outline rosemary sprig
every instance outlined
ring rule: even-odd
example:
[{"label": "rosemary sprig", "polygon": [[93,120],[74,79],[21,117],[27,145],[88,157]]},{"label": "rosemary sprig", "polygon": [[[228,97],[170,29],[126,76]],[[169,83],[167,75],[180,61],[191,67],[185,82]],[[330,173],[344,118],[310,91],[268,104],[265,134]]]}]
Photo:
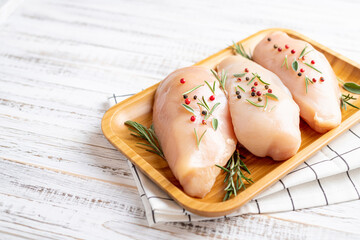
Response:
[{"label": "rosemary sprig", "polygon": [[245,73],[242,73],[238,74],[234,74],[233,76],[237,78],[239,78],[240,76],[240,78],[245,76],[247,74]]},{"label": "rosemary sprig", "polygon": [[255,79],[256,78],[262,83],[266,85],[270,85],[270,84],[266,82],[261,79],[260,74],[259,76],[256,72],[255,74],[253,73],[252,73],[254,77],[255,75]]},{"label": "rosemary sprig", "polygon": [[248,55],[246,52],[242,44],[240,44],[242,43],[238,44],[233,41],[233,45],[232,47],[236,53],[237,53],[246,58],[251,60],[251,56],[250,52]]},{"label": "rosemary sprig", "polygon": [[246,99],[249,103],[257,107],[264,107],[264,105],[260,105],[251,101],[251,100]]},{"label": "rosemary sprig", "polygon": [[182,105],[185,109],[193,114],[195,114],[194,110],[192,110],[194,109],[189,106],[185,104],[182,104]]},{"label": "rosemary sprig", "polygon": [[203,86],[203,84],[201,85],[199,85],[187,91],[182,94],[183,95],[190,93],[195,90],[198,89],[198,88]]},{"label": "rosemary sprig", "polygon": [[360,109],[360,108],[348,102],[350,100],[354,100],[358,99],[354,97],[349,94],[345,95],[346,94],[342,94],[341,101],[340,99],[341,104],[341,108],[347,110],[347,105],[348,105],[354,108],[359,109]]},{"label": "rosemary sprig", "polygon": [[202,139],[204,136],[207,130],[206,129],[200,137],[200,139],[199,139],[195,128],[194,127],[194,131],[196,138],[197,147],[199,147],[200,144]]},{"label": "rosemary sprig", "polygon": [[307,77],[309,76],[305,76],[305,81],[306,89],[306,93],[308,93],[308,83],[309,83],[313,84],[314,82],[309,78]]},{"label": "rosemary sprig", "polygon": [[238,192],[242,189],[246,189],[245,185],[244,180],[249,184],[253,183],[252,179],[247,177],[244,175],[244,171],[248,173],[250,175],[251,173],[242,160],[243,156],[240,155],[238,150],[236,150],[228,161],[224,168],[223,166],[215,165],[227,173],[226,174],[224,181],[228,183],[224,190],[226,191],[225,198],[224,196],[223,201],[225,201],[229,199],[232,195],[236,196]]},{"label": "rosemary sprig", "polygon": [[307,44],[301,52],[298,59],[300,59],[305,53],[307,47],[308,47]]},{"label": "rosemary sprig", "polygon": [[219,82],[221,87],[226,94],[225,84],[227,79],[227,75],[226,71],[223,70],[220,75],[220,77],[215,71],[211,69],[211,71],[216,78]]},{"label": "rosemary sprig", "polygon": [[278,100],[278,97],[275,95],[271,93],[266,93],[263,95],[268,96],[277,100]]},{"label": "rosemary sprig", "polygon": [[201,100],[200,98],[198,104],[197,102],[198,105],[204,107],[209,113],[210,109],[203,95]]},{"label": "rosemary sprig", "polygon": [[318,72],[322,74],[322,72],[317,69],[313,66],[307,63],[304,63],[304,64]]},{"label": "rosemary sprig", "polygon": [[160,143],[154,131],[153,125],[152,124],[150,128],[147,128],[141,124],[134,121],[128,121],[124,122],[126,123],[124,124],[128,126],[130,131],[132,132],[131,135],[144,140],[148,143],[136,143],[139,145],[145,146],[149,148],[146,148],[140,147],[148,151],[156,154],[164,159],[165,159],[165,157],[161,148]]},{"label": "rosemary sprig", "polygon": [[309,46],[306,45],[300,54],[300,55],[298,59],[300,59],[305,56],[312,51],[314,50],[311,50],[307,52],[305,52],[307,47]]},{"label": "rosemary sprig", "polygon": [[207,114],[204,119],[205,120],[207,120],[212,114],[218,105],[220,105],[220,103],[216,103]]},{"label": "rosemary sprig", "polygon": [[207,103],[203,95],[201,100],[200,98],[198,103],[198,105],[204,107],[207,111],[207,113],[204,119],[205,120],[207,120],[212,114],[218,105],[220,105],[220,103],[216,103],[210,110],[210,108]]},{"label": "rosemary sprig", "polygon": [[211,86],[206,80],[205,82],[210,89],[213,94],[215,94],[215,89],[216,81],[214,81],[212,88]]},{"label": "rosemary sprig", "polygon": [[292,63],[292,65],[291,65],[293,70],[296,71],[298,70],[298,64],[297,60],[294,59]]},{"label": "rosemary sprig", "polygon": [[246,91],[239,85],[237,85],[238,88],[244,92]]},{"label": "rosemary sprig", "polygon": [[285,58],[283,64],[282,63],[281,68],[285,65],[286,65],[287,70],[288,68],[287,54],[286,56],[285,54]]}]

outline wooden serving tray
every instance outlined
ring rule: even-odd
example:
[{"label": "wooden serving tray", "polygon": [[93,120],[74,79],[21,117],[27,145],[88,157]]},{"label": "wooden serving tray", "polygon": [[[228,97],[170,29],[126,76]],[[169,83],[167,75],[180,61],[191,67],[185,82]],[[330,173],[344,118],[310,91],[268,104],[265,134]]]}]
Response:
[{"label": "wooden serving tray", "polygon": [[[274,161],[270,158],[259,158],[244,150],[240,153],[246,156],[245,162],[251,172],[251,177],[255,183],[249,186],[235,197],[222,203],[224,195],[224,174],[219,175],[210,193],[204,199],[193,198],[184,193],[183,189],[172,173],[165,160],[136,146],[138,139],[132,137],[124,122],[128,120],[136,121],[146,126],[150,126],[152,121],[152,108],[155,92],[159,83],[115,105],[106,112],[102,120],[102,130],[106,138],[119,150],[125,155],[141,170],[179,204],[187,210],[199,215],[210,217],[226,215],[236,210],[295,168],[333,139],[360,120],[360,111],[349,106],[347,111],[342,110],[342,122],[340,126],[324,134],[320,134],[312,130],[302,119],[300,124],[302,143],[298,153],[287,161],[279,162]],[[360,83],[360,65],[351,60],[312,40],[294,31],[285,29],[268,29],[259,32],[241,41],[245,48],[253,50],[257,43],[268,33],[272,31],[280,30],[295,38],[305,40],[326,56],[338,77],[347,82],[355,82]],[[213,68],[224,58],[233,54],[232,49],[229,47],[195,64]],[[360,106],[360,98],[353,103]]]}]

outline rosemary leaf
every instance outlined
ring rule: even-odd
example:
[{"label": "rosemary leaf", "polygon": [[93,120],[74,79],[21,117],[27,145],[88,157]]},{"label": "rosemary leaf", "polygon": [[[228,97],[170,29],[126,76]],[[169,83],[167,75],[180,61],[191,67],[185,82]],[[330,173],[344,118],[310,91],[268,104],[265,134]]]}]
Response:
[{"label": "rosemary leaf", "polygon": [[298,64],[297,60],[294,59],[293,63],[292,61],[292,67],[294,71],[297,71],[298,69]]},{"label": "rosemary leaf", "polygon": [[260,74],[259,76],[256,72],[255,74],[253,73],[252,72],[253,76],[254,76],[262,83],[266,85],[270,85],[270,84],[266,82],[261,79]]},{"label": "rosemary leaf", "polygon": [[218,105],[220,105],[220,103],[216,103],[207,114],[204,119],[205,120],[207,120],[212,114]]},{"label": "rosemary leaf", "polygon": [[205,96],[202,96],[202,100],[199,99],[199,102],[197,104],[203,107],[208,111],[210,111],[209,106],[208,106],[204,97]]},{"label": "rosemary leaf", "polygon": [[182,104],[182,105],[185,109],[193,114],[195,114],[194,110],[192,110],[194,109],[189,106],[185,104]]},{"label": "rosemary leaf", "polygon": [[212,120],[212,126],[215,131],[217,130],[218,126],[218,119],[214,118]]},{"label": "rosemary leaf", "polygon": [[225,85],[227,79],[227,75],[226,71],[223,70],[220,75],[220,78],[219,76],[215,71],[211,69],[211,71],[216,78],[219,82],[221,87],[226,94]]},{"label": "rosemary leaf", "polygon": [[245,76],[247,74],[245,73],[242,73],[238,74],[234,74],[233,76],[237,78],[239,78],[240,76],[240,78]]},{"label": "rosemary leaf", "polygon": [[181,95],[184,95],[190,93],[195,90],[198,89],[198,88],[203,86],[203,84],[201,85],[199,85],[193,88],[188,91],[185,92]]},{"label": "rosemary leaf", "polygon": [[267,93],[263,95],[268,96],[277,100],[278,100],[278,97],[275,95],[271,93]]},{"label": "rosemary leaf", "polygon": [[265,100],[264,111],[268,110],[267,109],[268,103],[268,98],[269,97],[265,96]]},{"label": "rosemary leaf", "polygon": [[264,107],[264,105],[260,105],[251,101],[251,100],[246,99],[249,103],[257,107]]},{"label": "rosemary leaf", "polygon": [[241,86],[237,85],[238,88],[244,92],[245,92],[245,91]]},{"label": "rosemary leaf", "polygon": [[207,130],[206,129],[200,137],[199,139],[198,136],[195,128],[194,127],[194,131],[196,138],[197,146],[198,148],[200,144],[202,139],[204,136]]},{"label": "rosemary leaf", "polygon": [[251,84],[256,77],[255,74],[251,79],[247,84],[247,85]]},{"label": "rosemary leaf", "polygon": [[211,86],[206,80],[205,82],[210,89],[213,94],[215,94],[215,82],[214,80],[214,84],[212,88]]},{"label": "rosemary leaf", "polygon": [[340,100],[341,100],[341,108],[345,108],[343,109],[347,110],[347,105],[348,105],[354,108],[359,109],[360,109],[360,108],[348,102],[350,100],[354,100],[358,99],[354,97],[349,94],[345,95],[346,94],[342,94],[342,96]]},{"label": "rosemary leaf", "polygon": [[304,63],[304,64],[318,72],[322,74],[323,73],[311,65],[307,63]]},{"label": "rosemary leaf", "polygon": [[315,83],[307,76],[305,76],[305,81],[306,89],[306,93],[308,93],[308,84],[310,81],[311,84]]},{"label": "rosemary leaf", "polygon": [[306,45],[303,50],[302,50],[298,59],[301,59],[305,54],[306,48],[309,46]]},{"label": "rosemary leaf", "polygon": [[242,43],[238,44],[233,41],[233,47],[232,47],[235,51],[237,53],[244,57],[250,59],[251,61],[251,57],[250,54],[247,54],[242,44],[240,44]]},{"label": "rosemary leaf", "polygon": [[302,57],[306,56],[307,54],[315,50],[311,50],[305,53],[304,54]]},{"label": "rosemary leaf", "polygon": [[288,70],[288,66],[287,55],[285,55],[285,58],[283,64],[282,63],[281,68],[285,65]]},{"label": "rosemary leaf", "polygon": [[158,155],[164,159],[165,159],[165,157],[161,148],[160,143],[154,131],[153,127],[152,125],[149,129],[144,126],[141,124],[134,121],[125,121],[125,125],[127,125],[131,131],[136,133],[138,135],[132,134],[130,135],[136,136],[145,140],[148,144],[143,143],[139,143],[137,144],[141,145],[151,148],[149,149],[145,148],[147,151],[152,152]]}]

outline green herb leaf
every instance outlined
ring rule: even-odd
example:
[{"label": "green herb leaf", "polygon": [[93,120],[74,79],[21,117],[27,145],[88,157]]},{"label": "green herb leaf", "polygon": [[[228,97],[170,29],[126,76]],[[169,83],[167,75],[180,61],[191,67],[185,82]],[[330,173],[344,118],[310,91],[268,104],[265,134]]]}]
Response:
[{"label": "green herb leaf", "polygon": [[341,100],[341,108],[345,108],[343,109],[347,110],[347,105],[348,105],[354,108],[359,109],[360,109],[360,108],[348,102],[350,100],[354,100],[358,99],[354,97],[349,94],[345,95],[346,94],[342,94],[342,96],[340,100]]},{"label": "green herb leaf", "polygon": [[210,89],[213,94],[215,94],[215,82],[216,84],[215,80],[212,88],[211,86],[206,80],[205,82]]},{"label": "green herb leaf", "polygon": [[202,139],[204,136],[207,130],[206,129],[200,137],[200,139],[199,139],[195,128],[194,127],[194,131],[196,138],[197,147],[199,147],[200,144]]},{"label": "green herb leaf", "polygon": [[215,131],[217,130],[218,126],[218,119],[214,118],[212,120],[212,126]]},{"label": "green herb leaf", "polygon": [[240,76],[240,78],[245,76],[247,74],[245,73],[242,73],[238,74],[234,74],[233,76],[237,78],[239,78]]},{"label": "green herb leaf", "polygon": [[204,107],[209,113],[210,110],[208,104],[207,104],[205,99],[203,95],[201,101],[200,98],[198,104],[197,102],[198,105]]},{"label": "green herb leaf", "polygon": [[352,93],[359,94],[360,94],[360,85],[357,84],[353,82],[347,82],[343,84],[343,88],[348,91]]},{"label": "green herb leaf", "polygon": [[257,107],[264,107],[264,105],[260,105],[251,101],[251,100],[246,99],[249,103]]},{"label": "green herb leaf", "polygon": [[275,95],[271,93],[267,93],[263,95],[268,96],[277,100],[278,100],[278,97]]},{"label": "green herb leaf", "polygon": [[238,44],[233,41],[233,45],[232,47],[235,51],[237,53],[244,57],[250,59],[251,61],[251,57],[249,53],[248,55],[244,49],[243,45],[241,44],[242,43]]},{"label": "green herb leaf", "polygon": [[220,105],[220,103],[216,103],[212,108],[207,114],[204,119],[207,120],[212,114],[218,105]]},{"label": "green herb leaf", "polygon": [[244,92],[245,92],[245,91],[241,86],[237,85],[238,88]]},{"label": "green herb leaf", "polygon": [[297,60],[294,59],[293,63],[292,61],[292,67],[294,71],[297,71],[298,69],[298,64]]},{"label": "green herb leaf", "polygon": [[309,78],[307,77],[309,76],[305,76],[305,81],[306,89],[306,93],[308,93],[308,83],[309,83],[313,84],[314,82]]},{"label": "green herb leaf", "polygon": [[286,56],[285,54],[285,58],[283,64],[282,63],[281,68],[285,65],[286,65],[287,70],[288,68],[287,54]]},{"label": "green herb leaf", "polygon": [[309,46],[306,45],[303,50],[302,50],[298,59],[302,58],[305,54],[306,48]]},{"label": "green herb leaf", "polygon": [[307,52],[301,57],[303,57],[307,55],[307,54],[315,50],[311,50]]},{"label": "green herb leaf", "polygon": [[268,98],[269,97],[265,96],[265,102],[264,111],[268,110],[267,109],[268,103]]},{"label": "green herb leaf", "polygon": [[195,114],[194,110],[192,110],[194,109],[189,106],[185,104],[182,104],[183,107],[188,111],[193,114]]},{"label": "green herb leaf", "polygon": [[226,94],[225,84],[227,79],[227,72],[223,70],[220,75],[220,78],[218,74],[219,73],[217,73],[213,70],[211,68],[211,71],[216,78],[219,82],[221,87],[225,93]]},{"label": "green herb leaf", "polygon": [[251,174],[249,170],[241,158],[243,157],[239,154],[238,150],[236,150],[228,161],[225,167],[220,166],[218,165],[214,165],[216,166],[223,170],[226,174],[224,181],[228,183],[224,190],[226,192],[225,196],[223,200],[224,201],[228,200],[232,195],[236,196],[238,192],[242,189],[246,189],[246,188],[245,184],[243,180],[244,180],[249,184],[254,183],[252,179],[245,176],[243,172],[247,172],[249,175]]},{"label": "green herb leaf", "polygon": [[304,63],[304,64],[318,72],[322,74],[323,73],[311,65],[307,63]]},{"label": "green herb leaf", "polygon": [[160,143],[154,131],[153,124],[149,129],[144,126],[141,124],[134,121],[125,121],[125,125],[129,126],[129,130],[137,134],[131,134],[131,135],[139,138],[144,140],[149,144],[141,143],[137,143],[137,144],[145,146],[150,148],[151,149],[144,148],[145,150],[156,154],[165,159],[165,157],[161,148]]},{"label": "green herb leaf", "polygon": [[248,85],[250,85],[256,77],[255,74],[247,84]]},{"label": "green herb leaf", "polygon": [[195,90],[198,89],[198,88],[203,86],[203,84],[201,85],[199,85],[193,88],[188,91],[185,92],[181,95],[184,95],[190,93]]},{"label": "green herb leaf", "polygon": [[260,82],[266,85],[270,85],[270,84],[266,82],[261,79],[260,74],[259,76],[256,72],[255,74],[253,73],[252,73],[254,77],[258,79]]}]

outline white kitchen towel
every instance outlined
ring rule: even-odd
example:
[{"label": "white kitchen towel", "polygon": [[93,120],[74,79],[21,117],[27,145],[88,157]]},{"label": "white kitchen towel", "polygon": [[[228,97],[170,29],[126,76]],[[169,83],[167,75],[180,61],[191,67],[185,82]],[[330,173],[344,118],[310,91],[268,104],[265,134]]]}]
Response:
[{"label": "white kitchen towel", "polygon": [[[267,213],[285,211],[291,211],[303,208],[322,206],[352,200],[360,199],[360,123],[357,124],[327,145],[298,167],[254,199],[233,213],[224,217],[236,216],[249,213]],[[141,172],[129,161],[129,165],[134,178],[141,198],[144,205],[149,226],[162,222],[187,222],[211,219],[193,214],[187,211],[180,206]],[[109,98],[110,107],[132,94],[124,95],[114,95]]]}]

